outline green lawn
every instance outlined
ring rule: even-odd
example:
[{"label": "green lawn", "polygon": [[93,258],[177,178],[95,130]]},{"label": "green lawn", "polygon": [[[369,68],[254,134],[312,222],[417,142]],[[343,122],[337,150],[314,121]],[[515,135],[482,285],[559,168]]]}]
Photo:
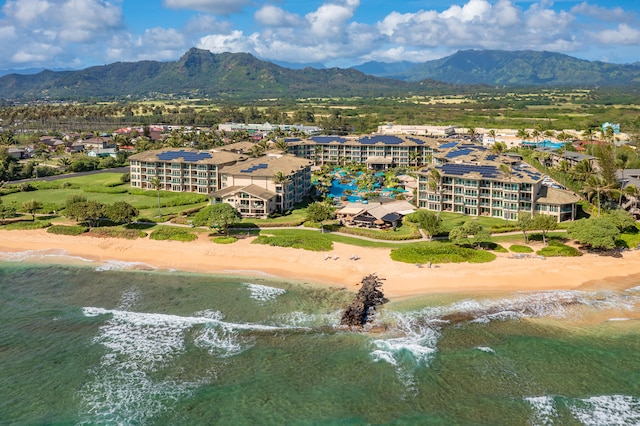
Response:
[{"label": "green lawn", "polygon": [[4,203],[16,202],[19,207],[23,202],[34,199],[44,204],[55,204],[63,206],[67,198],[72,195],[80,195],[84,196],[89,200],[93,200],[109,204],[118,201],[125,201],[137,208],[152,206],[157,203],[157,199],[151,197],[139,195],[134,195],[126,193],[122,194],[95,193],[85,192],[81,189],[73,189],[66,188],[62,189],[50,189],[9,194],[2,197]]},{"label": "green lawn", "polygon": [[466,222],[472,220],[480,224],[484,228],[502,228],[506,226],[513,225],[513,221],[506,222],[504,219],[487,217],[482,216],[476,217],[471,217],[456,213],[445,212],[441,212],[442,226],[444,231],[448,233],[452,228],[463,225]]},{"label": "green lawn", "polygon": [[99,173],[95,174],[75,177],[66,178],[53,181],[53,183],[62,183],[67,182],[72,185],[85,186],[113,186],[121,183],[121,177],[124,173]]}]

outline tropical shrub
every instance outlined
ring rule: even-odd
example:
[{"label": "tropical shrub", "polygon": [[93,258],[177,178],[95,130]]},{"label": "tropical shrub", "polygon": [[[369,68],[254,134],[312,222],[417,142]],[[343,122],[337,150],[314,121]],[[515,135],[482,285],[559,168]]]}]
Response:
[{"label": "tropical shrub", "polygon": [[70,235],[75,236],[80,235],[87,232],[88,228],[83,226],[77,225],[68,226],[66,225],[53,225],[47,229],[48,234],[49,233],[61,235]]},{"label": "tropical shrub", "polygon": [[509,248],[510,251],[516,253],[532,253],[534,250],[530,247],[522,245],[512,244]]},{"label": "tropical shrub", "polygon": [[465,262],[476,263],[481,263],[493,261],[496,257],[492,252],[481,250],[477,250],[448,243],[422,243],[420,244],[413,244],[398,248],[391,251],[391,258],[396,261],[421,264],[429,262],[434,263],[461,263]]},{"label": "tropical shrub", "polygon": [[213,242],[217,244],[230,244],[234,243],[239,240],[238,239],[234,237],[216,237],[211,239],[212,241]]},{"label": "tropical shrub", "polygon": [[549,241],[549,245],[536,252],[539,255],[547,257],[575,257],[583,255],[579,250],[573,247],[564,244],[557,241]]},{"label": "tropical shrub", "polygon": [[188,242],[197,239],[197,235],[194,234],[184,229],[180,228],[161,227],[151,232],[148,238],[155,240],[168,240]]}]

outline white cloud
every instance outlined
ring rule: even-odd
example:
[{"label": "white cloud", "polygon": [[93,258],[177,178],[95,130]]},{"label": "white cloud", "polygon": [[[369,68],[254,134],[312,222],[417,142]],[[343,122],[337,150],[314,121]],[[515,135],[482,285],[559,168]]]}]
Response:
[{"label": "white cloud", "polygon": [[[126,28],[121,6],[124,0],[6,0],[0,13],[0,68],[11,68],[11,62],[34,66],[66,66],[83,62],[130,61],[144,59],[175,60],[193,45],[216,52],[248,52],[265,59],[347,65],[370,60],[394,61],[401,60],[423,61],[440,57],[460,49],[549,50],[567,53],[597,51],[606,52],[613,47],[619,49],[640,44],[640,26],[635,15],[618,7],[607,8],[583,1],[566,10],[549,0],[459,0],[443,9],[425,9],[407,13],[391,12],[373,24],[356,20],[358,8],[370,6],[360,0],[326,0],[312,11],[294,13],[285,7],[289,2],[269,0],[162,0],[165,7],[195,11],[180,13],[191,17],[179,28],[151,27],[137,34]],[[224,19],[219,15],[231,15],[237,12],[245,12],[244,18],[253,16],[253,26],[244,26],[246,19],[234,24],[231,17]],[[256,11],[249,16],[249,7]]]},{"label": "white cloud", "polygon": [[326,3],[319,7],[316,11],[309,13],[305,16],[311,34],[317,37],[330,38],[338,38],[342,36],[346,25],[348,21],[352,17],[355,10],[359,4],[358,0],[349,0],[343,3]]},{"label": "white cloud", "polygon": [[626,24],[620,24],[616,29],[606,30],[591,34],[594,40],[604,44],[634,45],[640,45],[640,30],[633,28]]},{"label": "white cloud", "polygon": [[215,32],[228,32],[231,26],[229,22],[219,21],[212,15],[197,15],[188,21],[185,26],[185,32],[192,34],[199,34]]},{"label": "white cloud", "polygon": [[225,15],[240,12],[245,5],[249,4],[252,0],[164,0],[164,3],[167,7],[175,9],[188,9]]},{"label": "white cloud", "polygon": [[583,2],[571,8],[570,13],[577,15],[581,15],[590,16],[602,21],[615,22],[625,22],[631,20],[632,18],[629,13],[624,10],[620,7],[615,7],[611,9],[587,3],[588,2]]},{"label": "white cloud", "polygon": [[21,46],[18,50],[14,52],[11,58],[12,62],[19,65],[24,65],[28,66],[34,63],[41,64],[45,62],[53,55],[61,53],[61,48],[57,46],[49,44],[30,43],[27,45]]},{"label": "white cloud", "polygon": [[226,34],[214,34],[203,37],[200,40],[197,47],[209,50],[214,53],[231,52],[250,52],[255,51],[255,47],[254,40],[250,37],[244,36],[243,31],[236,30]]},{"label": "white cloud", "polygon": [[297,26],[301,24],[304,19],[295,14],[287,12],[281,8],[271,5],[265,5],[255,13],[254,17],[257,21],[266,26],[275,27],[284,27]]},{"label": "white cloud", "polygon": [[[114,32],[121,31],[124,27],[124,19],[120,5],[101,0],[8,0],[1,9],[8,27],[13,28],[13,37],[3,38],[4,46],[0,47],[0,53],[5,61],[10,57],[12,62],[27,63],[34,66],[66,66],[68,61],[74,62],[73,55],[82,55],[88,53],[83,50],[85,46],[92,45],[91,52],[96,53],[96,46],[110,39]],[[19,43],[11,43],[12,40],[19,40]]]}]

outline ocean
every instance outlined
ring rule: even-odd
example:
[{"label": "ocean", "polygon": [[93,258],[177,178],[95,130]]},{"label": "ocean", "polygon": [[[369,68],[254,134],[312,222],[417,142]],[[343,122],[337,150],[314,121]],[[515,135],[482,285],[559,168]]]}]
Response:
[{"label": "ocean", "polygon": [[117,262],[95,263],[57,251],[0,253],[0,425],[543,425],[640,425],[640,324],[637,319],[640,306],[640,285],[619,291],[559,291],[426,296],[384,304],[375,317],[376,331],[358,332],[339,328],[340,315],[354,295],[346,290],[279,281],[271,277],[249,278],[156,270],[148,265]]}]

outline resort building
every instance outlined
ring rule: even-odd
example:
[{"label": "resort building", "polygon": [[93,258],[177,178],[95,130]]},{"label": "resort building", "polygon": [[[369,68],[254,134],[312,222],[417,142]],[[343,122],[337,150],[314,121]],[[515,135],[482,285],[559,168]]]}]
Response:
[{"label": "resort building", "polygon": [[158,178],[161,190],[177,192],[194,192],[204,194],[208,194],[220,188],[220,171],[225,166],[230,166],[248,157],[230,152],[200,151],[193,149],[161,149],[147,151],[129,156],[130,166],[131,185],[135,188],[156,190],[154,179]]},{"label": "resort building", "polygon": [[245,217],[254,217],[263,218],[277,211],[283,212],[292,209],[296,203],[301,202],[311,191],[311,162],[291,155],[269,155],[240,162],[232,166],[224,167],[221,174],[220,189],[211,194],[212,202],[216,203],[225,202],[233,206]]},{"label": "resort building", "polygon": [[495,154],[481,146],[454,142],[440,146],[444,151],[435,155],[433,164],[418,172],[418,188],[417,197],[418,207],[434,211],[445,211],[465,214],[471,216],[486,216],[508,220],[517,220],[519,213],[544,214],[553,216],[560,222],[575,220],[578,199],[577,195],[569,191],[543,185],[544,176],[536,170],[516,158]]},{"label": "resort building", "polygon": [[599,162],[597,157],[577,152],[570,151],[560,152],[556,149],[546,147],[544,148],[535,148],[536,151],[544,153],[548,156],[547,166],[558,167],[563,161],[567,163],[567,168],[574,168],[580,161],[587,161],[594,170],[599,171],[600,169]]},{"label": "resort building", "polygon": [[421,135],[426,136],[430,135],[435,136],[448,136],[456,133],[456,127],[452,126],[438,126],[416,125],[398,125],[391,123],[390,124],[378,126],[377,134],[386,135]]},{"label": "resort building", "polygon": [[312,160],[318,165],[330,163],[337,164],[346,164],[350,163],[365,164],[370,168],[376,170],[386,169],[394,167],[405,167],[416,166],[430,162],[431,157],[438,146],[438,138],[420,136],[370,135],[366,136],[314,136],[306,139],[292,138],[286,138],[288,152],[300,157]]},{"label": "resort building", "polygon": [[296,124],[290,125],[286,124],[274,125],[267,122],[261,124],[230,123],[218,124],[218,130],[227,132],[244,131],[248,132],[249,134],[258,133],[267,133],[278,130],[283,131],[292,131],[294,130],[312,135],[320,133],[321,129],[316,126],[307,126],[300,124]]},{"label": "resort building", "polygon": [[226,202],[234,206],[244,217],[264,217],[275,212],[289,210],[311,192],[311,162],[291,155],[271,155],[250,159],[245,155],[221,150],[199,151],[192,149],[174,149],[170,148],[143,152],[129,157],[131,168],[131,185],[135,188],[155,190],[154,179],[158,179],[162,190],[177,192],[193,192],[210,195],[213,202]]}]

